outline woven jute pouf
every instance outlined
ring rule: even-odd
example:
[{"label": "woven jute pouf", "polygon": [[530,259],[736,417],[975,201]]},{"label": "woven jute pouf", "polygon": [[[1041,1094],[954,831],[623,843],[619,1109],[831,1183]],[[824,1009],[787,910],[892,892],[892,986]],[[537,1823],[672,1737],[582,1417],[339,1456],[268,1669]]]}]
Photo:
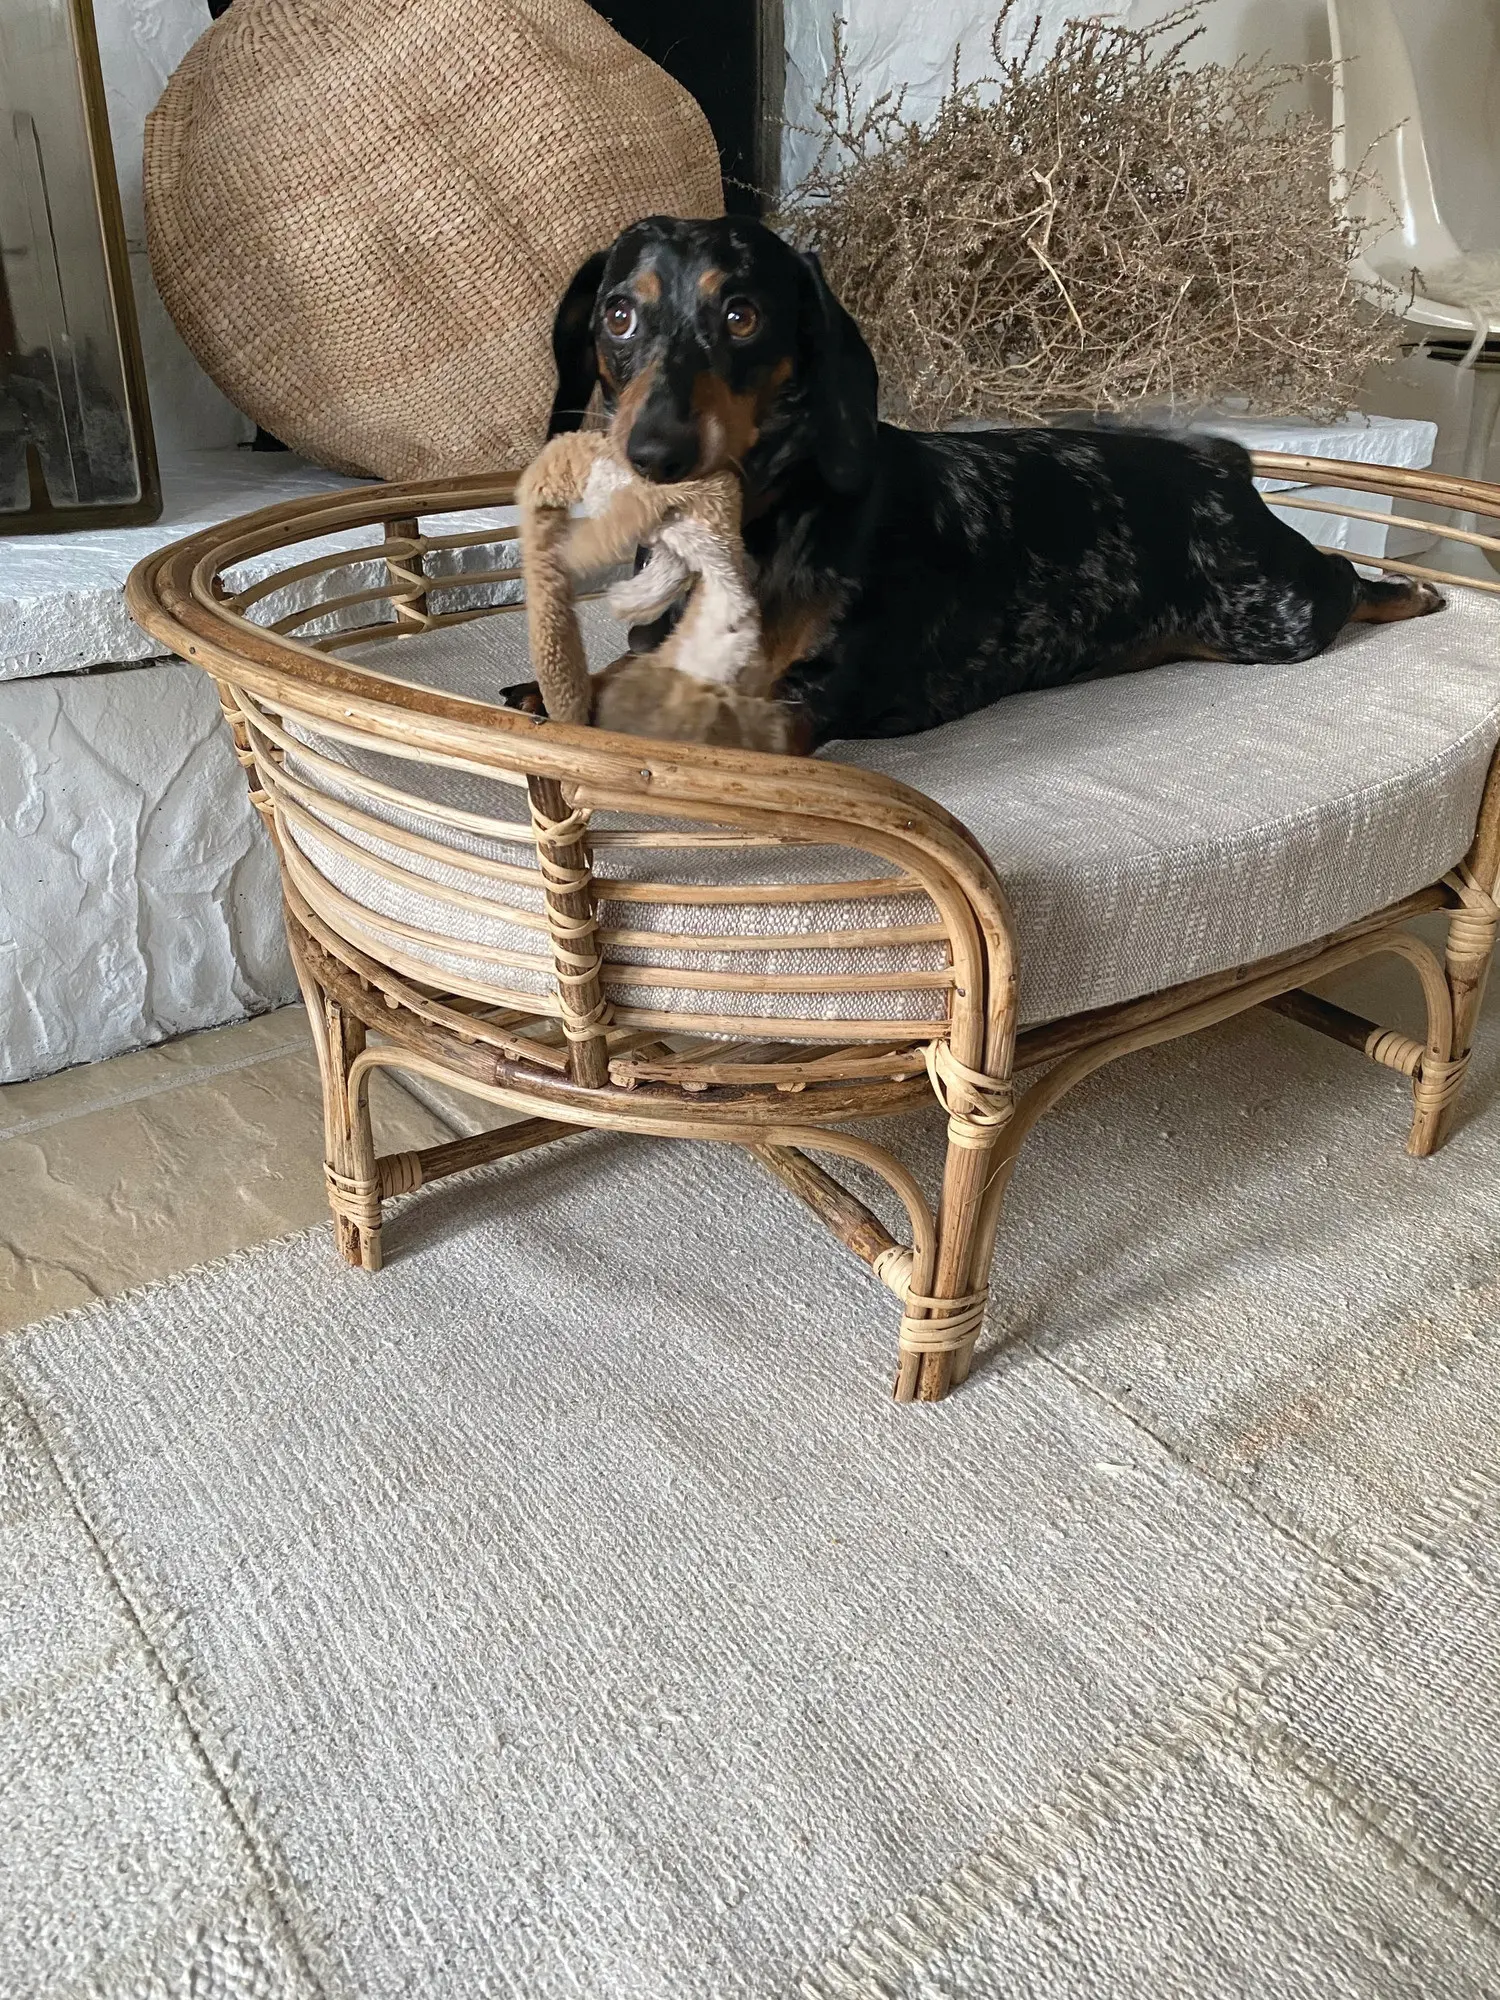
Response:
[{"label": "woven jute pouf", "polygon": [[715,215],[723,211],[718,157],[706,119],[688,92],[617,35],[583,0],[238,0],[191,49],[146,125],[145,194],[150,258],[158,287],[189,349],[234,403],[289,445],[332,469],[388,477],[432,477],[523,463],[540,444],[554,383],[549,328],[558,297],[580,262],[643,214]]}]

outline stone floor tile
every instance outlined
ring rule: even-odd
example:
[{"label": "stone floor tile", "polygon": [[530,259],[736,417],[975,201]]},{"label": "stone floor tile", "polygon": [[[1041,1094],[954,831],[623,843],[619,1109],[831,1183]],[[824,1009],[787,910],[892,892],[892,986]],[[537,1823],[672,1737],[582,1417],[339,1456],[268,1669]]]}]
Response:
[{"label": "stone floor tile", "polygon": [[[325,1218],[318,1074],[301,1008],[287,1008],[276,1014],[0,1091],[0,1332],[92,1298],[111,1295]],[[373,1077],[371,1098],[381,1150],[438,1144],[456,1129],[384,1076]]]},{"label": "stone floor tile", "polygon": [[226,1069],[248,1068],[268,1058],[311,1050],[304,1008],[293,1004],[226,1027],[191,1033],[165,1043],[101,1061],[85,1063],[31,1081],[0,1086],[0,1140],[78,1113],[179,1087],[182,1083]]}]

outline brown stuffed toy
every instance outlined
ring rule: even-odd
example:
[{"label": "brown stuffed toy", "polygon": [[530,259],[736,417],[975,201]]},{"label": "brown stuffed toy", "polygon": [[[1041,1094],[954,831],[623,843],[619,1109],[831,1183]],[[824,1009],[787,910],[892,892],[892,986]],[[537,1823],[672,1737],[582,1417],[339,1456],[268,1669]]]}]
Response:
[{"label": "brown stuffed toy", "polygon": [[[731,472],[675,485],[648,484],[617,458],[603,433],[574,432],[554,438],[529,465],[518,486],[531,653],[541,697],[550,718],[645,736],[781,752],[800,749],[794,717],[771,696],[758,613],[747,579],[740,533],[741,490]],[[589,674],[573,602],[579,580],[629,559],[642,545],[650,551],[645,567],[607,592],[608,607],[619,619],[638,623],[659,617],[688,592],[679,621],[657,651],[624,655],[593,678]],[[569,511],[580,502],[586,513],[577,519]]]}]

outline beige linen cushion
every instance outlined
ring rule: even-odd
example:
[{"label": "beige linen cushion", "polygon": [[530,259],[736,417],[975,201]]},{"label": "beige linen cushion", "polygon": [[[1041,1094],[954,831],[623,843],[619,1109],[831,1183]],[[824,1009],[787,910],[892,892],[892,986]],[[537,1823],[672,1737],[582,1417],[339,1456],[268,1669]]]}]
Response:
[{"label": "beige linen cushion", "polygon": [[[942,804],[977,836],[1004,886],[1019,935],[1022,1019],[1029,1024],[1117,1002],[1303,945],[1436,880],[1465,855],[1500,726],[1500,607],[1480,593],[1457,589],[1444,613],[1408,624],[1352,627],[1318,660],[1283,667],[1189,663],[1012,699],[921,737],[835,744],[824,755],[894,776]],[[452,938],[454,950],[429,953],[435,972],[482,981],[496,970],[463,952],[464,941],[535,950],[538,940],[505,921],[394,885],[308,830],[297,836],[309,859],[356,902]],[[507,613],[367,651],[379,668],[480,697],[526,675],[524,618]],[[805,932],[931,918],[925,897],[721,910],[610,904],[606,889],[601,921],[634,928]],[[611,989],[619,1004],[816,1019],[925,1019],[942,1012],[942,996],[929,990],[860,995],[707,995],[665,986]],[[700,854],[677,880],[826,880],[888,873],[881,861],[830,847]],[[509,786],[358,752],[362,770],[415,793],[525,822],[525,797]],[[822,971],[939,965],[939,948],[918,946],[887,953],[789,950],[680,960],[738,971]],[[462,864],[464,851],[527,863],[526,850],[459,834],[381,806],[372,808],[453,844],[452,862],[426,864],[437,878],[482,895],[494,887]],[[601,876],[661,875],[662,854],[611,848],[606,839],[596,857]],[[597,666],[619,651],[619,629],[595,606],[584,617],[591,658]]]}]

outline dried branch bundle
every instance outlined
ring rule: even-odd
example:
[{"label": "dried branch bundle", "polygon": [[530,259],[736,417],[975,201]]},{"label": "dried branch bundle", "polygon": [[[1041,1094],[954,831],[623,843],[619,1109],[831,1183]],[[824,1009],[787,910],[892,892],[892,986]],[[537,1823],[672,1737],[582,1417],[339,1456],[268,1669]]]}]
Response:
[{"label": "dried branch bundle", "polygon": [[1348,274],[1357,234],[1330,202],[1328,132],[1312,115],[1282,116],[1278,101],[1305,68],[1250,60],[1192,68],[1184,59],[1202,3],[1180,7],[1145,31],[1090,19],[1070,22],[1046,59],[1037,60],[1037,28],[1018,55],[1004,55],[1001,34],[1015,1],[1005,0],[991,38],[999,76],[982,84],[953,83],[927,122],[906,119],[902,92],[857,106],[841,33],[818,112],[823,143],[811,172],[791,194],[782,222],[796,240],[819,251],[833,287],[862,326],[882,370],[887,415],[934,428],[963,417],[1039,419],[1067,410],[1106,411],[1154,404],[1193,409],[1233,397],[1256,409],[1327,418],[1349,408],[1366,368],[1394,354],[1399,321],[1365,302]]}]

